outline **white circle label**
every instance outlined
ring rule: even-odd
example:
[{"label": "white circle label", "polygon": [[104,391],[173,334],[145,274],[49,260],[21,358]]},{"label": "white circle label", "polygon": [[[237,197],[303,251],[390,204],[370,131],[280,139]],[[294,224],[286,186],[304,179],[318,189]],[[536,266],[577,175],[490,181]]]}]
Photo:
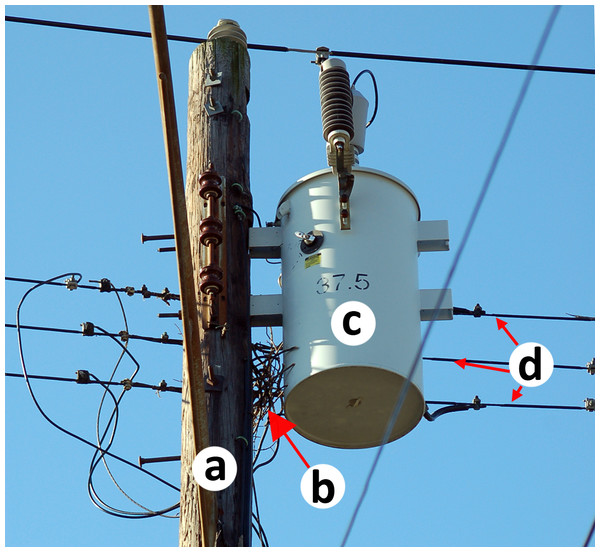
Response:
[{"label": "white circle label", "polygon": [[200,486],[210,491],[219,491],[224,489],[233,483],[237,473],[237,464],[235,458],[229,451],[224,448],[216,446],[211,446],[200,451],[194,460],[192,466],[192,472],[195,479]]},{"label": "white circle label", "polygon": [[308,504],[316,508],[323,509],[330,508],[339,503],[345,492],[345,481],[343,476],[338,469],[330,465],[324,464],[320,464],[311,467],[307,470],[302,478],[300,486],[302,495]]},{"label": "white circle label", "polygon": [[527,387],[536,387],[541,385],[547,381],[552,374],[554,366],[553,362],[553,358],[549,350],[542,345],[534,342],[524,343],[515,348],[509,359],[509,366],[512,377],[521,385]]},{"label": "white circle label", "polygon": [[376,321],[374,313],[366,304],[356,301],[348,301],[338,306],[333,313],[331,320],[331,326],[334,336],[342,343],[346,345],[355,346],[364,344],[371,338],[374,333],[376,325]]}]

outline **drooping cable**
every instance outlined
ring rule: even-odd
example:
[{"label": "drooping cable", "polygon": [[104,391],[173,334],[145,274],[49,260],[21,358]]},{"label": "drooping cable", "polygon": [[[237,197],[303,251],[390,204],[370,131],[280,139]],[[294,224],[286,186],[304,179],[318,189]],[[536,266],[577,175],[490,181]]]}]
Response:
[{"label": "drooping cable", "polygon": [[595,531],[595,518],[594,520],[587,536],[583,546],[586,547],[587,547],[591,544],[590,543]]},{"label": "drooping cable", "polygon": [[[33,401],[36,408],[45,420],[61,432],[131,467],[151,477],[178,492],[180,492],[179,488],[151,472],[109,451],[105,451],[90,441],[68,430],[50,418],[39,403],[29,380],[23,348],[20,319],[22,307],[29,294],[46,283],[54,281],[67,276],[77,277],[81,280],[81,273],[70,272],[49,279],[33,286],[22,297],[17,307],[16,314],[16,321],[18,348],[19,356],[27,389]],[[128,354],[134,363],[138,363],[129,351]]]},{"label": "drooping cable", "polygon": [[[366,59],[434,64],[487,68],[567,73],[578,74],[596,74],[594,69],[557,66],[544,66],[536,64],[523,64],[453,59],[432,57],[412,56],[372,53],[331,50],[329,55],[337,57],[346,57]],[[62,22],[11,16],[6,16],[4,21],[79,30],[139,37],[150,38],[152,34],[148,32],[106,27]],[[315,49],[304,49],[270,45],[248,43],[248,49],[279,52],[289,52],[313,54],[317,53]],[[177,35],[167,35],[167,40],[200,44],[206,42],[206,39]]]},{"label": "drooping cable", "polygon": [[372,71],[365,69],[358,73],[351,85],[351,87],[355,87],[355,85],[359,78],[364,74],[370,74],[373,83],[374,93],[374,108],[373,113],[369,121],[366,123],[365,128],[368,128],[374,121],[377,114],[379,101],[378,98],[378,90],[376,80],[374,75]]},{"label": "drooping cable", "polygon": [[[452,279],[486,195],[498,165],[532,79],[534,71],[530,69],[527,73],[488,171],[468,222],[465,231],[443,285],[440,289],[447,289]],[[368,473],[356,506],[353,511],[352,515],[342,540],[341,546],[345,546],[369,487],[371,479],[380,459],[384,446],[388,441],[395,423],[401,411],[404,401],[424,348],[440,309],[444,294],[440,294],[432,318],[427,327],[411,366],[395,404],[381,442],[377,449],[376,455]],[[535,66],[538,62],[560,8],[554,5],[530,65]]]}]

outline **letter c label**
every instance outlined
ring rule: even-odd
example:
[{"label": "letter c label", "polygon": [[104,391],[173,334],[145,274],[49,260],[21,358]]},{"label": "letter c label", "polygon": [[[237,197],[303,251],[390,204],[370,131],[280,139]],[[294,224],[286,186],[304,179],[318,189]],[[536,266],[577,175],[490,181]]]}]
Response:
[{"label": "letter c label", "polygon": [[374,313],[366,304],[356,301],[348,301],[338,306],[333,313],[331,321],[331,326],[334,336],[342,343],[346,345],[353,346],[361,345],[367,342],[373,336],[376,326],[376,322]]}]

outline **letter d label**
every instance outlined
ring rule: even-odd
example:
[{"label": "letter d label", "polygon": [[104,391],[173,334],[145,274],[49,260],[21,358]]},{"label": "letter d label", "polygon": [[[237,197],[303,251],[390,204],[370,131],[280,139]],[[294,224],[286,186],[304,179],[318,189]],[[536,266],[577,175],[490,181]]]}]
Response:
[{"label": "letter d label", "polygon": [[301,492],[307,503],[316,508],[323,509],[335,506],[342,498],[345,492],[345,481],[341,473],[335,467],[324,464],[319,464],[308,469],[301,480]]}]

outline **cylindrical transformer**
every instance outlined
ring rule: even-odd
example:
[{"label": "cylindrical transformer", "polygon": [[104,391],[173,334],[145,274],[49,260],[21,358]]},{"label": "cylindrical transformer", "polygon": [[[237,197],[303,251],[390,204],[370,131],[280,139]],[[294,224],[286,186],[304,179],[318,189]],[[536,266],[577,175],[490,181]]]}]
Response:
[{"label": "cylindrical transformer", "polygon": [[[417,225],[421,213],[415,195],[402,181],[380,171],[354,166],[355,180],[351,198],[351,230],[340,230],[338,179],[330,168],[305,176],[284,193],[279,203],[277,221],[281,228],[282,285],[285,382],[285,413],[301,435],[320,444],[342,448],[365,448],[380,444],[392,412],[420,345],[420,299],[417,270]],[[401,411],[395,423],[389,441],[397,439],[412,430],[423,416],[425,408],[421,362],[419,358]]]}]

